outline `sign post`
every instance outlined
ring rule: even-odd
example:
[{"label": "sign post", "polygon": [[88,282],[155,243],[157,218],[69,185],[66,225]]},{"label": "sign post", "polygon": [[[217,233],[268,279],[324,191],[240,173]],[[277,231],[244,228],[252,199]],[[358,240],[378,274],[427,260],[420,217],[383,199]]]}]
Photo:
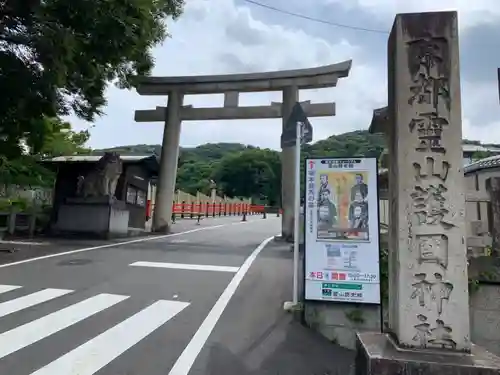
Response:
[{"label": "sign post", "polygon": [[300,165],[301,145],[312,141],[312,127],[307,117],[300,104],[297,102],[292,110],[291,114],[287,122],[281,138],[281,148],[288,147],[295,144],[295,158],[294,211],[294,243],[293,266],[293,298],[292,302],[285,302],[284,307],[287,311],[298,305],[298,270],[299,264],[300,224]]},{"label": "sign post", "polygon": [[379,257],[380,251],[377,176],[377,158],[358,158],[312,158],[306,160],[305,243],[305,299],[327,301],[380,304],[380,278]]}]

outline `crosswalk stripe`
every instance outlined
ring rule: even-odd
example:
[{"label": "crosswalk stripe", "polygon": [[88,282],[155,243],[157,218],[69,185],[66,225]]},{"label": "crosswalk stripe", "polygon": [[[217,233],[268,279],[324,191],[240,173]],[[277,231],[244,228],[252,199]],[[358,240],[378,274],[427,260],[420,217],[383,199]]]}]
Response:
[{"label": "crosswalk stripe", "polygon": [[73,292],[72,290],[58,289],[51,289],[49,288],[24,296],[15,299],[0,303],[0,317],[2,317],[38,304],[48,301],[67,294]]},{"label": "crosswalk stripe", "polygon": [[0,285],[0,294],[3,293],[4,293],[17,289],[21,288],[21,286],[7,285]]},{"label": "crosswalk stripe", "polygon": [[183,270],[206,271],[226,272],[235,273],[239,270],[239,267],[229,266],[204,265],[194,264],[171,263],[161,262],[155,262],[140,261],[130,264],[130,266],[150,267],[159,268],[179,269]]},{"label": "crosswalk stripe", "polygon": [[32,375],[44,375],[67,374],[90,375],[94,374],[138,342],[171,319],[189,305],[190,303],[174,301],[160,300],[139,312],[66,354],[31,374]]},{"label": "crosswalk stripe", "polygon": [[38,341],[89,317],[118,303],[128,298],[128,296],[109,294],[100,294],[65,308],[23,325],[0,334],[0,359]]}]

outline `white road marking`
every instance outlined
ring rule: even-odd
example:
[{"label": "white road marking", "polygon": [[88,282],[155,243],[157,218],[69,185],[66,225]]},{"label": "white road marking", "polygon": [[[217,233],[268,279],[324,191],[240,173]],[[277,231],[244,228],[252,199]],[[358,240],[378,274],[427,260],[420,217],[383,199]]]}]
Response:
[{"label": "white road marking", "polygon": [[51,243],[47,242],[38,242],[20,241],[16,241],[0,240],[0,244],[4,244],[21,245],[48,245]]},{"label": "white road marking", "polygon": [[235,223],[231,223],[229,224],[225,224],[199,228],[182,232],[148,237],[136,239],[135,240],[125,241],[91,247],[79,249],[37,257],[23,260],[0,265],[0,269],[1,268],[27,263],[50,258],[72,254],[94,250],[125,245],[129,244],[149,241],[171,237],[179,236],[184,234],[188,234],[200,231],[214,229],[231,225]]},{"label": "white road marking", "polygon": [[129,265],[129,266],[148,267],[159,268],[178,269],[182,270],[205,271],[228,272],[236,273],[239,269],[239,267],[225,266],[207,265],[187,264],[175,263],[155,262],[139,261]]},{"label": "white road marking", "polygon": [[235,222],[207,227],[203,227],[190,230],[182,232],[141,238],[133,240],[125,241],[85,248],[79,249],[37,257],[23,260],[0,265],[0,269],[1,268],[32,262],[39,260],[47,259],[55,257],[73,254],[83,252],[118,246],[136,243],[149,241],[188,234],[200,231],[214,229],[228,226],[249,223],[263,222],[259,220],[251,220],[244,222]]},{"label": "white road marking", "polygon": [[0,303],[0,317],[2,317],[10,314],[39,304],[56,298],[67,294],[73,292],[73,290],[55,289],[51,289],[49,288],[24,296],[15,299]]},{"label": "white road marking", "polygon": [[271,240],[275,238],[273,236],[263,241],[245,261],[221,295],[205,319],[179,357],[170,371],[168,375],[187,375],[196,359],[228,304],[244,277],[259,254]]},{"label": "white road marking", "polygon": [[21,288],[21,286],[7,285],[0,285],[0,294],[4,293]]},{"label": "white road marking", "polygon": [[108,294],[100,294],[65,308],[23,325],[0,334],[0,358],[4,357],[72,325],[81,321],[124,300],[128,298],[127,296]]},{"label": "white road marking", "polygon": [[112,328],[90,340],[44,367],[43,367],[30,375],[45,375],[66,374],[91,375],[95,373],[175,316],[189,305],[189,303],[163,300],[159,300],[136,314],[116,325]]}]

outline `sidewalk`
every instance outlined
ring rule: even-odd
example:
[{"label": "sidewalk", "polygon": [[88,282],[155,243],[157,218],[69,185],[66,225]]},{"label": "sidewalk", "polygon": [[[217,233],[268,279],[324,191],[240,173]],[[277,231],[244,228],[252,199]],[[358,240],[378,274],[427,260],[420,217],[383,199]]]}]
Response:
[{"label": "sidewalk", "polygon": [[354,373],[354,351],[345,349],[329,341],[294,319],[292,315],[283,310],[283,302],[292,299],[292,269],[293,253],[290,252],[288,244],[271,242],[258,257],[243,280],[220,320],[210,339],[210,349],[204,360],[208,374],[269,375],[350,375]]}]

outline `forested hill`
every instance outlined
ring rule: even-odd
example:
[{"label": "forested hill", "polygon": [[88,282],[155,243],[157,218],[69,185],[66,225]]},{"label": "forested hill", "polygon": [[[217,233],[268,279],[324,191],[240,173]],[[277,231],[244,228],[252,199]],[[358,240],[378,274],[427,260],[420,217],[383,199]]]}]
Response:
[{"label": "forested hill", "polygon": [[[180,152],[177,182],[177,188],[193,194],[198,190],[207,194],[209,189],[211,179],[216,181],[220,194],[231,196],[251,197],[272,204],[279,204],[281,180],[280,152],[237,143],[209,143],[193,148],[181,148]],[[302,158],[313,156],[320,157],[357,156],[378,157],[386,147],[383,136],[379,134],[371,134],[366,131],[355,131],[329,137],[310,145],[304,146]],[[116,147],[108,150],[117,151],[123,155],[132,154],[148,155],[155,153],[160,156],[161,145],[131,145]],[[463,143],[481,145],[478,141],[463,140]],[[99,153],[105,150],[94,150]],[[482,145],[486,146],[499,146],[497,145]]]},{"label": "forested hill", "polygon": [[[250,196],[276,205],[280,194],[281,174],[280,152],[237,143],[209,143],[192,148],[180,148],[179,167],[177,181],[177,188],[187,192],[194,193],[198,190],[208,193],[210,179],[216,180],[220,193],[230,196]],[[303,158],[310,156],[326,156],[331,157],[353,155],[378,157],[383,150],[385,145],[382,135],[370,134],[366,131],[356,131],[333,136],[304,147]],[[161,145],[142,145],[118,146],[107,150],[116,151],[123,155],[137,154],[146,155],[155,153],[160,156]],[[105,150],[95,150],[99,152]]]},{"label": "forested hill", "polygon": [[[310,145],[305,145],[305,152],[315,156],[322,155],[326,152],[328,156],[353,155],[378,156],[383,149],[385,145],[382,135],[376,134],[371,134],[366,131],[355,131],[333,136]],[[188,148],[181,148],[180,156],[180,160],[184,161],[200,159],[219,159],[227,155],[251,149],[260,149],[257,147],[235,143],[208,143],[196,147]],[[123,155],[146,155],[155,153],[159,155],[161,151],[161,144],[153,145],[140,144],[134,145],[119,146],[102,150],[95,150],[95,152],[112,150],[120,153]]]}]

